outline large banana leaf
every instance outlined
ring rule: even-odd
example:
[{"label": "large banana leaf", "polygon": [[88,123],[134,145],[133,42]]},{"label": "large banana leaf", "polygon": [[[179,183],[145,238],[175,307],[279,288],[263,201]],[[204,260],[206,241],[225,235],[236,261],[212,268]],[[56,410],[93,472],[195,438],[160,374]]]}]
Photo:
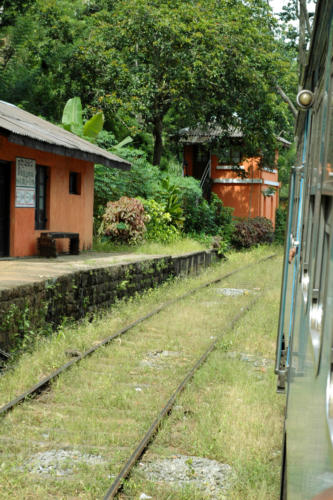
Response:
[{"label": "large banana leaf", "polygon": [[96,138],[99,133],[103,128],[104,121],[104,117],[103,112],[99,112],[94,115],[84,124],[83,131],[83,135],[87,137]]},{"label": "large banana leaf", "polygon": [[114,146],[113,145],[113,149],[117,149],[116,150],[120,149],[129,143],[133,142],[133,141],[132,137],[128,136],[125,138],[120,142]]},{"label": "large banana leaf", "polygon": [[82,115],[82,106],[80,97],[74,97],[67,101],[63,111],[62,119],[62,123],[64,127],[68,130],[68,126],[74,134],[75,133],[73,129],[82,131],[83,124]]}]

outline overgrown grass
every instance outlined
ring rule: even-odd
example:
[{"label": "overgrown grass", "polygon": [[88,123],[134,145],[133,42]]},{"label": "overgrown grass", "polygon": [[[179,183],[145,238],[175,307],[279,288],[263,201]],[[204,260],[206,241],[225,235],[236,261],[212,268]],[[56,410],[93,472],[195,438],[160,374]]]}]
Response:
[{"label": "overgrown grass", "polygon": [[209,244],[205,244],[189,237],[181,237],[170,243],[148,242],[144,242],[137,245],[124,245],[116,244],[111,241],[107,241],[95,240],[93,246],[93,251],[100,252],[121,252],[152,255],[179,255],[179,254],[205,250],[209,247]]},{"label": "overgrown grass", "polygon": [[201,283],[214,279],[217,274],[221,275],[237,269],[241,266],[253,263],[277,251],[269,246],[262,246],[250,251],[230,253],[227,260],[209,268],[196,277],[181,278],[172,280],[158,287],[126,300],[119,301],[108,310],[104,310],[100,314],[96,314],[94,320],[84,320],[79,323],[64,322],[53,335],[41,336],[36,341],[33,352],[27,352],[22,355],[11,369],[0,378],[0,404],[4,404],[9,399],[23,391],[42,377],[68,360],[65,353],[69,349],[83,351],[89,348],[93,342],[103,339],[119,328],[145,314],[158,304],[169,300],[185,292]]},{"label": "overgrown grass", "polygon": [[[248,288],[251,281],[248,276],[254,272],[258,272],[257,283],[258,293],[265,291],[257,304],[240,322],[234,330],[223,335],[218,347],[204,366],[195,376],[193,381],[177,404],[177,409],[165,423],[157,439],[146,454],[143,460],[152,461],[159,456],[170,457],[180,453],[191,456],[200,456],[213,459],[232,466],[235,476],[232,488],[220,497],[232,500],[273,500],[279,498],[279,480],[280,474],[282,427],[284,407],[284,398],[276,393],[276,378],[274,374],[273,365],[278,314],[280,270],[276,260],[262,266],[260,271],[252,269],[235,280],[231,278],[228,285]],[[190,498],[187,493],[180,490],[172,495],[167,484],[158,485],[144,479],[138,470],[129,481],[122,498],[126,499],[135,498],[139,491],[144,491],[153,497],[163,500],[171,498],[182,500]],[[192,498],[201,499],[207,498],[197,491]],[[218,317],[214,324],[219,325]],[[246,360],[247,355],[251,361]]]},{"label": "overgrown grass", "polygon": [[[54,384],[51,391],[35,401],[28,402],[15,410],[3,420],[1,438],[2,487],[0,498],[70,498],[90,499],[101,498],[130,452],[189,368],[211,341],[211,337],[221,335],[236,310],[247,305],[256,294],[266,290],[255,308],[233,331],[224,334],[218,347],[204,367],[199,372],[177,405],[177,409],[163,427],[162,432],[144,460],[178,453],[208,457],[230,464],[235,472],[236,482],[228,498],[240,500],[251,498],[277,499],[279,460],[277,456],[280,445],[283,401],[276,396],[274,375],[271,367],[263,370],[243,361],[237,357],[239,353],[253,353],[260,357],[273,358],[281,259],[247,269],[216,286],[202,291],[160,313],[69,371]],[[0,379],[0,394],[3,403],[67,360],[65,350],[72,349],[83,351],[96,341],[108,336],[119,327],[146,313],[157,304],[181,294],[193,287],[267,256],[273,250],[264,247],[239,254],[231,254],[228,262],[220,263],[198,277],[173,281],[126,302],[120,302],[109,312],[91,322],[64,327],[52,338],[40,340],[34,352],[23,356],[15,368]],[[36,452],[63,448],[101,455],[106,463],[92,467],[76,464],[73,473],[62,478],[32,474],[24,467],[25,460]],[[123,498],[138,498],[143,491],[157,499],[204,499],[202,493],[190,487],[181,492],[168,484],[153,484],[136,471],[122,494]],[[239,297],[226,297],[218,292],[218,287],[246,288],[251,291]],[[160,359],[153,353],[167,351],[174,354]]]}]

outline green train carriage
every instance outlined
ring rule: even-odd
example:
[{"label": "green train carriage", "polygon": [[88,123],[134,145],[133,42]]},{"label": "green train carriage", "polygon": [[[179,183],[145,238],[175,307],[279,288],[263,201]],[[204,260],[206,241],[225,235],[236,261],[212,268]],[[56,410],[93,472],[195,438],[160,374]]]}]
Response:
[{"label": "green train carriage", "polygon": [[308,500],[333,486],[333,247],[332,243],[333,235],[333,0],[318,0],[308,61],[302,84],[303,91],[298,95],[299,111],[296,125],[297,147],[297,161],[291,172],[288,224],[286,239],[275,369],[278,376],[278,390],[287,392],[281,484],[281,500]]}]

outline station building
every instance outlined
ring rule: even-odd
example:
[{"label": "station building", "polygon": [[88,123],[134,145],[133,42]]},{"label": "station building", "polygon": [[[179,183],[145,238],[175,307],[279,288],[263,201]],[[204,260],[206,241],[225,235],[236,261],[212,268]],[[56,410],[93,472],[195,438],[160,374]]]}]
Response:
[{"label": "station building", "polygon": [[[130,164],[105,150],[61,128],[6,102],[0,101],[0,257],[15,257],[32,256],[37,254],[37,241],[42,232],[78,233],[80,249],[88,249],[92,247],[93,227],[94,163],[99,163],[111,168],[130,169]],[[67,239],[60,239],[56,241],[58,251],[64,251],[68,245]]]},{"label": "station building", "polygon": [[[204,196],[208,199],[213,191],[219,197],[225,206],[234,208],[233,217],[248,217],[252,218],[260,216],[270,219],[275,228],[275,212],[279,204],[279,187],[277,164],[278,154],[276,149],[274,165],[262,167],[261,156],[255,157],[247,157],[244,148],[243,134],[236,129],[230,131],[223,147],[215,147],[216,141],[223,135],[223,131],[218,126],[207,130],[199,129],[183,129],[179,132],[180,142],[183,146],[183,167],[185,176],[192,176],[200,181]],[[290,143],[282,138],[276,138],[287,148]]]}]

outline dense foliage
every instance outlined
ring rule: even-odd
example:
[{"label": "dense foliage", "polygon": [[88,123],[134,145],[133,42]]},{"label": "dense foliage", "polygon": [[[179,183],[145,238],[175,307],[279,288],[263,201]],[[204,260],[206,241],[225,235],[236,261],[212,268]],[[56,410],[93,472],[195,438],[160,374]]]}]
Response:
[{"label": "dense foliage", "polygon": [[256,217],[252,219],[249,218],[237,220],[235,224],[235,229],[231,239],[232,243],[234,247],[239,249],[244,248],[249,248],[258,244],[263,243],[271,243],[273,240],[273,228],[272,224],[270,220],[263,217]]},{"label": "dense foliage", "polygon": [[122,196],[149,198],[153,197],[158,192],[161,173],[157,167],[148,162],[146,152],[142,150],[133,148],[123,148],[116,153],[123,158],[131,162],[132,166],[130,171],[125,171],[114,169],[110,169],[101,165],[95,165],[95,215],[98,215],[108,201],[115,201]]},{"label": "dense foliage", "polygon": [[[0,21],[0,99],[11,102],[57,123],[62,122],[65,128],[96,141],[101,146],[131,162],[132,170],[127,172],[95,165],[95,231],[102,227],[116,241],[135,241],[143,236],[145,224],[148,228],[145,237],[168,241],[181,233],[194,234],[202,239],[218,235],[224,246],[230,244],[234,230],[232,212],[213,194],[209,202],[203,198],[198,181],[180,176],[175,133],[182,127],[210,123],[218,124],[226,133],[231,125],[242,130],[248,153],[261,151],[264,158],[275,152],[275,136],[283,131],[284,137],[292,139],[293,116],[288,106],[275,91],[278,82],[288,93],[296,93],[296,69],[294,48],[289,46],[284,32],[280,32],[266,0],[150,0],[88,0],[14,0],[0,4],[3,8]],[[265,223],[253,223],[237,222],[236,227],[246,226],[250,241],[270,237],[260,234]],[[290,158],[286,157],[280,175],[287,180]],[[140,198],[150,219],[145,219],[138,197]],[[235,236],[234,245],[243,246]]]},{"label": "dense foliage", "polygon": [[279,207],[276,211],[276,218],[275,227],[274,240],[278,243],[283,244],[285,239],[286,226],[287,218],[287,209],[283,207]]},{"label": "dense foliage", "polygon": [[174,241],[178,237],[180,237],[180,231],[172,222],[172,217],[163,204],[159,203],[153,199],[143,200],[143,204],[148,217],[146,239],[160,242],[164,243],[168,243]]},{"label": "dense foliage", "polygon": [[102,224],[100,228],[100,234],[109,237],[113,242],[132,244],[136,243],[142,239],[146,230],[145,222],[148,220],[142,203],[136,199],[125,197],[121,197],[117,202],[108,202],[105,209],[102,220]]},{"label": "dense foliage", "polygon": [[59,122],[65,101],[74,96],[80,96],[88,117],[101,107],[104,111],[107,129],[112,129],[120,140],[127,135],[135,135],[139,141],[146,141],[145,133],[153,134],[152,164],[160,164],[163,138],[184,126],[215,120],[226,129],[233,123],[242,129],[250,147],[265,150],[273,146],[275,132],[290,131],[291,117],[286,104],[276,95],[275,88],[277,80],[288,91],[296,88],[294,62],[282,44],[273,39],[276,23],[265,0],[210,0],[189,2],[185,0],[122,0],[117,2],[106,0],[83,2],[79,0],[27,0],[23,2],[5,3],[1,31],[3,44],[0,55],[0,98],[21,105],[30,111]]}]

